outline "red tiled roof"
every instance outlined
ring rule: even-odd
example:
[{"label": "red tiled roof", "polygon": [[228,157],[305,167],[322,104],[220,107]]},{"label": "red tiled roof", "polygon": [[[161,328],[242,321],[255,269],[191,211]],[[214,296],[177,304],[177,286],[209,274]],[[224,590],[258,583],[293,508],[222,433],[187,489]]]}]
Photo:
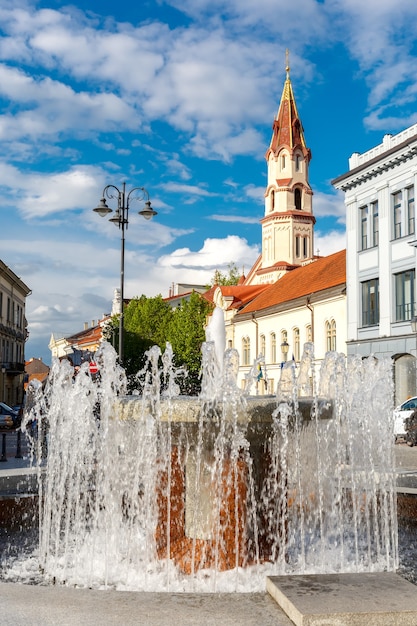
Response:
[{"label": "red tiled roof", "polygon": [[90,327],[79,332],[71,336],[67,337],[67,340],[70,344],[87,345],[101,340],[102,334],[102,330],[103,330],[101,325],[95,325],[94,327]]},{"label": "red tiled roof", "polygon": [[325,257],[322,257],[302,267],[297,268],[286,274],[271,285],[240,311],[240,314],[258,311],[264,309],[324,290],[333,287],[345,284],[346,280],[346,249]]},{"label": "red tiled roof", "polygon": [[287,67],[287,76],[285,81],[278,112],[273,125],[273,133],[270,145],[266,157],[270,151],[276,153],[283,145],[288,146],[289,150],[294,150],[295,147],[300,146],[309,161],[311,157],[310,151],[306,146],[303,128],[299,117],[290,79],[289,76],[289,67]]},{"label": "red tiled roof", "polygon": [[228,308],[239,308],[245,305],[270,286],[268,285],[261,285],[236,285],[214,286],[204,294],[204,297],[213,303],[214,294],[217,288],[220,289],[223,296],[228,298],[232,297],[233,299]]}]

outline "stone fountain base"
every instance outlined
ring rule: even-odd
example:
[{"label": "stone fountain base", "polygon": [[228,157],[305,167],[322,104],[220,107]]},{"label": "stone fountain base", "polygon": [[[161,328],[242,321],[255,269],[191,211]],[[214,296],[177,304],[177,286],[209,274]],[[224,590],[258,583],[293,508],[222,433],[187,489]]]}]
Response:
[{"label": "stone fountain base", "polygon": [[331,626],[415,626],[417,622],[417,601],[416,586],[394,573],[351,573],[347,574],[276,576],[267,579],[267,590],[296,626]]}]

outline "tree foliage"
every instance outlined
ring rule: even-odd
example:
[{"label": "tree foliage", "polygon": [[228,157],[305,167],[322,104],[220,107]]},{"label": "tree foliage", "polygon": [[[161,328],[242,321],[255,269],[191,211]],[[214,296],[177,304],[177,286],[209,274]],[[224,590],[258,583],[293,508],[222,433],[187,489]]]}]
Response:
[{"label": "tree foliage", "polygon": [[[145,353],[152,345],[158,345],[163,353],[168,341],[173,347],[175,367],[183,367],[187,370],[187,375],[180,377],[179,382],[182,394],[195,394],[199,392],[200,386],[201,352],[202,344],[205,340],[205,328],[207,316],[212,311],[212,305],[197,293],[193,292],[188,300],[184,299],[176,309],[172,309],[170,305],[160,296],[149,298],[143,295],[130,301],[124,312],[124,356],[123,363],[131,388],[134,384],[134,378],[138,371],[142,369],[145,363]],[[107,325],[103,335],[117,350],[119,330],[119,317],[115,315]]]},{"label": "tree foliage", "polygon": [[215,270],[215,272],[211,280],[209,287],[216,285],[222,286],[231,285],[238,285],[241,275],[235,263],[231,262],[228,266],[228,272],[224,273],[219,270]]},{"label": "tree foliage", "polygon": [[200,386],[200,369],[201,371],[202,344],[205,340],[205,328],[207,317],[212,309],[212,305],[197,293],[193,292],[188,300],[183,300],[175,311],[171,321],[168,336],[168,340],[171,344],[174,352],[175,364],[179,366],[183,365],[187,368],[188,374],[185,378],[179,381],[182,393],[190,395],[198,393]]},{"label": "tree foliage", "polygon": [[125,310],[124,315],[124,327],[126,331],[131,332],[141,337],[144,341],[148,341],[150,345],[157,345],[163,348],[165,344],[167,333],[171,320],[173,312],[172,308],[160,295],[150,298],[143,295],[139,298],[136,298],[131,300]]},{"label": "tree foliage", "polygon": [[129,380],[143,367],[145,354],[148,349],[154,345],[158,345],[163,351],[165,348],[167,335],[173,312],[171,306],[159,295],[150,299],[143,295],[139,298],[136,298],[131,300],[125,309],[124,314],[124,364]]}]

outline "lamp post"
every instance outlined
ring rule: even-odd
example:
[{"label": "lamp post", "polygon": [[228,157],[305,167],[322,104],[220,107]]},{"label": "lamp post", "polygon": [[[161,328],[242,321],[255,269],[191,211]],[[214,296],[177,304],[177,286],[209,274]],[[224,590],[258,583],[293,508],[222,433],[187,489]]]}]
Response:
[{"label": "lamp post", "polygon": [[[128,227],[130,202],[131,200],[144,201],[146,207],[137,213],[147,220],[152,219],[157,213],[151,206],[147,190],[143,187],[134,187],[126,192],[126,184],[124,181],[121,189],[111,184],[106,186],[103,190],[102,197],[98,205],[93,211],[97,213],[102,217],[109,215],[113,210],[107,205],[106,198],[111,199],[117,199],[117,209],[114,210],[114,214],[109,220],[121,230],[121,255],[120,278],[120,288],[121,308],[119,322],[119,360],[123,364],[124,348],[123,334],[124,322],[124,312],[123,308],[124,294],[125,236],[125,231]],[[140,195],[132,195],[136,192],[140,192]]]}]

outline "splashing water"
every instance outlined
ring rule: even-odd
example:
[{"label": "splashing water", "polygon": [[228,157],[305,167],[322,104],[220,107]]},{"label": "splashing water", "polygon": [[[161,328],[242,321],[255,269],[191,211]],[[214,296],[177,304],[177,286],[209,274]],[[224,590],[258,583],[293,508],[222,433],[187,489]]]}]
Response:
[{"label": "splashing water", "polygon": [[68,362],[54,361],[46,390],[34,409],[42,431],[47,431],[46,466],[39,450],[39,545],[28,560],[26,556],[10,565],[9,578],[70,585],[153,591],[263,591],[267,574],[395,570],[398,561],[395,484],[391,417],[392,379],[389,361],[363,360],[328,352],[318,377],[314,369],[313,345],[306,345],[298,377],[293,363],[284,366],[276,398],[248,397],[236,386],[238,355],[234,349],[225,350],[220,369],[214,340],[203,345],[202,391],[199,398],[179,397],[172,351],[169,344],[163,354],[156,346],[147,353],[147,364],[137,376],[138,392],[126,397],[126,377],[110,344],[103,344],[96,356],[100,374],[98,380],[91,376],[86,363],[76,377]]}]

